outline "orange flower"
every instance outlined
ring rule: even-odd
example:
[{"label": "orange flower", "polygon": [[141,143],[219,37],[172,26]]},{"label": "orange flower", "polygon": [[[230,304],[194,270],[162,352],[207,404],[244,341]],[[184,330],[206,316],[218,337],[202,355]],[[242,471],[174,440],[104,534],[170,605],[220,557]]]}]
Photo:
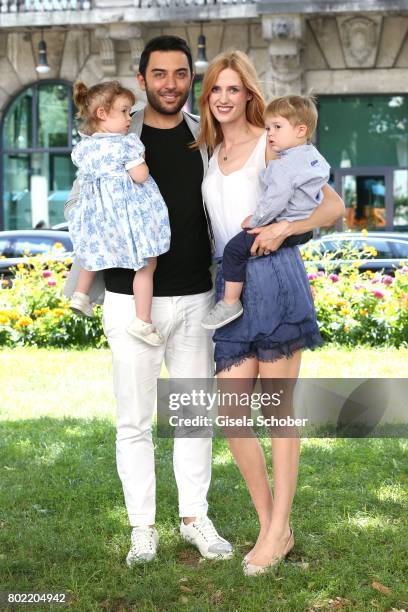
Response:
[{"label": "orange flower", "polygon": [[23,316],[16,322],[15,327],[26,327],[32,324],[33,323],[33,319],[32,318],[27,316]]}]

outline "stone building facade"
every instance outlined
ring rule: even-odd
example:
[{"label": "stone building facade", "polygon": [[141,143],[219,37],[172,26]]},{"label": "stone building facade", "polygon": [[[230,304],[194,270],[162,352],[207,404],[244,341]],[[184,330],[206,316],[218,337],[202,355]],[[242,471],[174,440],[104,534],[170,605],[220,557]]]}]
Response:
[{"label": "stone building facade", "polygon": [[[333,168],[332,183],[347,201],[349,227],[408,229],[408,0],[345,0],[334,3],[328,0],[299,1],[226,0],[0,0],[0,125],[2,130],[0,180],[0,228],[30,227],[42,216],[51,224],[62,220],[62,203],[75,173],[68,156],[74,142],[70,88],[78,78],[90,84],[115,77],[135,91],[140,105],[145,101],[135,79],[141,50],[148,39],[163,33],[180,35],[188,41],[195,57],[199,33],[206,35],[206,54],[209,60],[222,50],[236,48],[246,51],[256,67],[266,98],[289,93],[311,93],[317,97],[320,113],[317,143]],[[45,39],[50,70],[45,76],[37,73],[38,42]]]}]

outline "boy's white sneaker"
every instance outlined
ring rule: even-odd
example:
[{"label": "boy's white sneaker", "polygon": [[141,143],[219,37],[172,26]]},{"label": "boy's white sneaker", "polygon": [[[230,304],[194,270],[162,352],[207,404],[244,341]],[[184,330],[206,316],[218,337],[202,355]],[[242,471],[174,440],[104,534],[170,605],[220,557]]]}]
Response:
[{"label": "boy's white sneaker", "polygon": [[206,516],[200,516],[193,522],[186,525],[182,519],[180,527],[180,533],[183,539],[197,547],[201,555],[208,559],[220,559],[225,560],[230,559],[233,555],[233,549],[231,544],[219,535],[210,519]]},{"label": "boy's white sneaker", "polygon": [[126,562],[129,567],[131,567],[135,564],[153,561],[156,556],[159,539],[157,531],[154,527],[142,526],[132,528],[131,541],[131,547],[126,558]]},{"label": "boy's white sneaker", "polygon": [[158,330],[156,329],[152,323],[148,323],[136,317],[132,322],[127,328],[128,333],[137,338],[150,345],[155,346],[159,346],[164,343],[164,339]]},{"label": "boy's white sneaker", "polygon": [[92,303],[91,305],[90,299],[88,295],[81,292],[75,292],[72,296],[69,306],[71,310],[77,314],[83,315],[89,317],[93,317],[94,313]]}]

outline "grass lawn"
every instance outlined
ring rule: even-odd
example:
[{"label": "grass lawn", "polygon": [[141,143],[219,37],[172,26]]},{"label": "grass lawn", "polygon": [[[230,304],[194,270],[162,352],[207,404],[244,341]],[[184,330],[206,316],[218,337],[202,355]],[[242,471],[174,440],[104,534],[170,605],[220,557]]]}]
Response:
[{"label": "grass lawn", "polygon": [[[263,611],[308,611],[338,609],[358,611],[399,610],[408,608],[406,585],[408,551],[407,540],[408,515],[407,458],[408,442],[401,439],[340,440],[317,439],[303,440],[299,484],[292,515],[296,546],[288,561],[275,573],[251,579],[243,577],[240,561],[257,535],[257,521],[246,488],[223,440],[214,440],[213,478],[209,496],[210,513],[222,535],[234,543],[237,554],[231,562],[212,562],[201,560],[198,553],[178,537],[177,493],[172,471],[172,441],[156,439],[159,556],[154,563],[128,570],[124,563],[130,535],[120,483],[116,473],[114,450],[114,409],[109,351],[77,351],[17,349],[0,351],[0,382],[2,390],[0,409],[0,590],[72,592],[74,610],[147,611],[187,610],[197,612],[214,610]],[[387,350],[357,349],[351,352],[330,347],[304,356],[303,377],[406,377],[408,350]],[[263,443],[271,461],[267,439]],[[36,605],[37,611],[50,609]]]}]

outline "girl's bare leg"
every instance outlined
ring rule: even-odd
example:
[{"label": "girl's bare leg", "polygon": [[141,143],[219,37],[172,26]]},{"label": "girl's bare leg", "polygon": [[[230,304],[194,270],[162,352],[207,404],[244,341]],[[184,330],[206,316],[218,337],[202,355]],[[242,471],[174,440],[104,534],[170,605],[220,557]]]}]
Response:
[{"label": "girl's bare leg", "polygon": [[[260,536],[265,536],[269,529],[272,511],[273,500],[268,478],[264,454],[258,439],[254,435],[250,437],[246,433],[247,437],[228,437],[229,446],[234,458],[247,485],[253,503],[257,512],[260,526]],[[241,379],[235,383],[237,387],[236,392],[246,392],[251,393],[254,379],[258,377],[258,360],[254,358],[249,358],[242,363],[228,370],[222,371],[218,374],[219,388],[223,390],[223,381],[226,381],[225,390],[232,391],[232,386],[226,387],[229,379]],[[242,388],[246,382],[246,389]]]},{"label": "girl's bare leg", "polygon": [[151,316],[151,312],[153,292],[153,277],[157,262],[157,257],[148,258],[148,265],[138,270],[135,274],[133,282],[133,292],[135,300],[136,310],[136,316],[140,319],[147,323],[152,323]]},{"label": "girl's bare leg", "polygon": [[75,291],[81,293],[88,295],[96,274],[96,272],[86,270],[82,268],[80,269],[78,281]]},{"label": "girl's bare leg", "polygon": [[[300,447],[300,441],[298,437],[272,437],[272,455],[274,490],[274,502],[267,532],[259,539],[256,549],[251,556],[250,563],[254,565],[265,566],[273,562],[274,558],[282,556],[290,534],[289,517],[296,489]],[[283,358],[273,363],[259,362],[260,375],[262,379],[286,378],[297,379],[300,367],[301,353],[300,350],[289,359]]]}]

